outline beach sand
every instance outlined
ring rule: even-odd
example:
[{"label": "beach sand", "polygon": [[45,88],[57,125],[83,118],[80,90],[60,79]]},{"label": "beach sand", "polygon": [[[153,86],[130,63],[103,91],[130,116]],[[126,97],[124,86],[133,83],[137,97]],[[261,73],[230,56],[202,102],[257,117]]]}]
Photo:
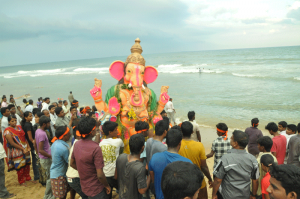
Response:
[{"label": "beach sand", "polygon": [[[35,184],[32,182],[27,182],[27,187],[20,186],[17,180],[17,175],[16,171],[7,172],[7,167],[5,170],[6,184],[6,186],[9,192],[13,193],[18,195],[13,198],[16,199],[27,199],[31,198],[42,199],[44,195],[45,187],[44,187],[39,183]],[[216,130],[211,128],[206,128],[200,127],[202,142],[205,146],[206,154],[210,153],[212,141],[217,138]],[[209,168],[211,175],[212,175],[213,170],[214,158],[212,157],[213,158],[207,159],[207,164]],[[208,188],[208,198],[211,198],[212,189]],[[228,137],[229,139],[232,134],[233,130],[229,130]],[[118,199],[118,195],[113,192],[113,198]],[[31,168],[31,176],[33,179],[33,174],[32,167]],[[262,131],[264,135],[268,135],[266,131]],[[77,193],[76,195],[76,199],[79,199],[80,197]],[[208,185],[207,179],[205,177],[207,184]],[[69,193],[67,198],[70,198]]]}]

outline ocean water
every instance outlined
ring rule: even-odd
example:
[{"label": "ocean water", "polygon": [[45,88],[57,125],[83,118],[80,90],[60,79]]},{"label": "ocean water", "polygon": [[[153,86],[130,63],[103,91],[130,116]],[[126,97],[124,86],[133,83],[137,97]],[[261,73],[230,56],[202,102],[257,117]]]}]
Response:
[{"label": "ocean water", "polygon": [[[261,130],[270,121],[278,122],[284,120],[293,124],[300,123],[300,46],[288,47],[224,50],[173,53],[159,54],[143,54],[147,65],[152,65],[158,69],[159,75],[156,81],[148,85],[159,96],[161,85],[170,85],[169,94],[173,99],[174,106],[176,110],[176,118],[182,120],[187,118],[187,112],[192,110],[196,111],[196,121],[203,126],[213,127],[220,122],[224,122],[231,128],[245,128],[251,125],[250,120],[255,117],[259,117]],[[89,93],[94,84],[94,78],[102,79],[103,98],[108,88],[118,82],[109,75],[108,69],[111,63],[116,60],[125,61],[127,56],[105,58],[36,64],[0,67],[0,96],[14,94],[14,97],[30,94],[29,99],[36,101],[38,97],[50,97],[52,102],[60,98],[67,99],[69,91],[73,91],[74,96],[79,102],[80,106],[93,105],[93,100]],[[20,98],[17,103],[22,104]],[[197,68],[201,68],[201,74]]]}]

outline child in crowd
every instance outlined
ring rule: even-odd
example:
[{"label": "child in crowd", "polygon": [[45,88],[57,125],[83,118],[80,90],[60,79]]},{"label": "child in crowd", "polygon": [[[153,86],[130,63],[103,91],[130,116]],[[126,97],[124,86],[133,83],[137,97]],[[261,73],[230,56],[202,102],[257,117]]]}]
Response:
[{"label": "child in crowd", "polygon": [[[294,125],[288,125],[287,132],[287,134],[291,133],[293,136],[289,139],[288,146],[288,155],[287,164],[292,164],[296,166],[300,167],[300,131],[300,124],[299,122],[296,128],[294,128]],[[297,133],[298,130],[298,134],[294,135],[293,133]]]},{"label": "child in crowd", "polygon": [[22,118],[17,114],[16,115],[16,110],[14,105],[13,104],[9,104],[11,105],[8,105],[8,109],[10,110],[10,114],[16,117],[16,123],[17,121],[16,125],[21,125]]},{"label": "child in crowd", "polygon": [[[104,164],[103,171],[105,175],[109,185],[113,190],[113,187],[118,188],[117,184],[118,184],[116,179],[114,179],[114,177],[116,166],[116,161],[119,156],[119,154],[122,154],[124,146],[122,139],[118,138],[118,124],[114,122],[108,121],[106,121],[103,125],[102,127],[103,131],[106,136],[106,138],[101,141],[100,144],[104,161]],[[112,191],[109,196],[109,198],[112,198]]]},{"label": "child in crowd", "polygon": [[134,199],[141,198],[141,195],[146,193],[146,192],[149,187],[150,183],[150,176],[147,174],[146,169],[143,164],[140,160],[140,156],[144,149],[144,145],[145,139],[142,134],[136,134],[131,136],[129,141],[130,153],[129,155],[124,153],[119,156],[116,163],[116,170],[115,177],[118,181],[119,193],[119,198],[130,198]]},{"label": "child in crowd", "polygon": [[[272,147],[273,143],[272,139],[268,136],[262,136],[264,137],[260,137],[257,141],[258,145],[258,148],[261,153],[258,155],[257,160],[259,168],[260,176],[258,180],[258,182],[257,197],[261,197],[261,181],[263,177],[264,177],[266,173],[262,168],[260,162],[262,156],[267,155],[271,155],[276,163],[277,163],[277,159],[276,158],[270,151]],[[252,185],[251,183],[251,193],[252,191],[253,183]]]},{"label": "child in crowd", "polygon": [[232,148],[230,144],[230,139],[227,138],[228,129],[227,125],[224,123],[218,123],[216,126],[217,129],[216,130],[217,134],[219,137],[213,141],[211,151],[210,153],[206,155],[207,159],[210,158],[215,155],[214,160],[214,165],[213,167],[214,169],[218,162],[224,154],[227,154],[227,151]]},{"label": "child in crowd", "polygon": [[84,194],[81,187],[79,174],[78,171],[71,167],[70,162],[74,147],[77,141],[81,140],[81,135],[79,131],[78,130],[78,122],[77,122],[73,130],[73,135],[75,139],[72,146],[70,150],[69,157],[69,162],[68,169],[66,174],[68,183],[71,188],[76,192],[75,194],[71,189],[71,199],[75,198],[75,196],[77,192],[81,197],[83,199],[88,199],[89,197]]},{"label": "child in crowd", "polygon": [[[189,159],[201,169],[204,174],[204,175],[208,178],[210,186],[212,184],[212,180],[206,161],[205,149],[202,143],[201,142],[197,142],[191,139],[191,135],[193,132],[193,125],[188,121],[182,123],[181,127],[183,136],[183,138],[179,152],[179,156],[180,155]],[[205,180],[203,180],[202,185],[199,192],[199,198],[207,199],[208,197],[206,184]]]},{"label": "child in crowd", "polygon": [[26,186],[25,180],[26,181],[31,181],[30,172],[30,166],[31,162],[30,153],[30,147],[25,137],[25,134],[21,127],[22,126],[16,125],[16,120],[17,120],[15,116],[12,115],[8,117],[9,127],[7,127],[3,133],[4,148],[6,152],[7,157],[6,159],[7,163],[8,171],[16,170],[18,175],[18,181],[22,186]]},{"label": "child in crowd", "polygon": [[184,198],[187,199],[189,198],[194,199],[198,198],[198,194],[203,181],[204,177],[200,169],[195,165],[188,162],[179,161],[175,161],[167,165],[163,172],[162,176],[161,187],[165,199],[180,199]]},{"label": "child in crowd", "polygon": [[80,120],[78,125],[78,129],[82,139],[76,142],[74,146],[72,155],[71,157],[70,166],[78,171],[80,178],[80,182],[82,190],[87,196],[94,199],[103,198],[107,198],[111,191],[111,189],[106,179],[104,172],[103,173],[104,162],[101,148],[97,143],[92,140],[96,133],[96,121],[91,118],[85,117]]},{"label": "child in crowd", "polygon": [[282,121],[278,123],[278,130],[280,131],[279,134],[281,135],[285,135],[286,133],[287,122],[283,121]]},{"label": "child in crowd", "polygon": [[58,102],[58,107],[62,107],[61,108],[63,107],[63,102],[64,101],[60,100]]},{"label": "child in crowd", "polygon": [[25,135],[25,136],[28,142],[31,149],[32,163],[33,170],[34,174],[34,181],[39,180],[39,173],[37,164],[37,160],[36,158],[34,145],[35,143],[35,132],[31,123],[33,116],[31,112],[27,111],[25,112],[24,113],[24,117],[21,123],[23,131],[24,129]]},{"label": "child in crowd", "polygon": [[154,183],[155,187],[155,198],[158,199],[162,199],[164,198],[163,193],[161,187],[161,180],[163,172],[166,166],[171,163],[177,161],[181,161],[188,162],[192,164],[192,161],[178,154],[179,149],[180,149],[182,138],[182,134],[181,132],[177,130],[172,129],[167,132],[166,140],[168,147],[167,151],[157,153],[153,155],[151,161],[150,159],[149,168],[151,178],[151,182]]},{"label": "child in crowd", "polygon": [[256,127],[259,125],[259,121],[258,118],[253,118],[251,121],[251,127],[248,127],[245,131],[249,138],[248,148],[248,152],[256,157],[258,156],[259,152],[257,145],[257,139],[263,136],[262,132]]},{"label": "child in crowd", "polygon": [[50,175],[50,169],[52,162],[51,150],[49,140],[46,131],[46,129],[50,127],[50,120],[51,119],[46,116],[42,115],[39,119],[39,129],[36,130],[35,135],[35,139],[37,151],[39,157],[40,165],[42,168],[41,172],[43,172],[42,177],[43,180],[40,180],[41,183],[46,183],[46,188],[45,192],[44,199],[47,199],[53,197],[51,186]]},{"label": "child in crowd", "polygon": [[284,161],[286,153],[286,145],[287,141],[285,136],[279,134],[278,132],[278,128],[276,124],[277,123],[271,122],[264,128],[268,130],[270,134],[274,136],[272,139],[273,143],[273,145],[271,149],[272,154],[276,157],[279,165],[284,163]]},{"label": "child in crowd", "polygon": [[[141,121],[137,121],[135,124],[135,129],[136,133],[140,133],[144,135],[145,138],[145,140],[147,136],[148,138],[149,130],[149,124],[146,122]],[[146,143],[148,142],[145,142],[145,148],[140,157],[141,158],[141,162],[145,162],[144,161],[146,158]]]},{"label": "child in crowd", "polygon": [[57,198],[61,198],[65,199],[69,190],[69,186],[66,178],[66,174],[68,167],[69,148],[69,144],[66,142],[70,140],[71,135],[70,130],[67,126],[59,126],[56,130],[55,136],[52,140],[53,143],[51,147],[52,162],[50,170],[51,187],[52,189],[53,196]]},{"label": "child in crowd", "polygon": [[[269,183],[271,177],[269,172],[270,168],[270,166],[272,166],[274,162],[274,158],[269,154],[267,154],[262,156],[261,155],[260,163],[261,161],[261,166],[262,170],[266,173],[261,181],[261,187],[262,199],[270,199],[269,195],[267,191],[267,189],[270,185],[270,181]],[[260,175],[262,175],[261,173]]]}]

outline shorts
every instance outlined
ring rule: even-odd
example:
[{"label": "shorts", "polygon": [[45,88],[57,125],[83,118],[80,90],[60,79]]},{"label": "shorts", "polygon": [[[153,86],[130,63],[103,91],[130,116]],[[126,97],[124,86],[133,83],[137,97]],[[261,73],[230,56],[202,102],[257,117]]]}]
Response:
[{"label": "shorts", "polygon": [[53,196],[56,198],[65,198],[67,194],[70,189],[69,185],[66,179],[66,177],[61,176],[57,177],[59,178],[51,179],[51,185]]}]

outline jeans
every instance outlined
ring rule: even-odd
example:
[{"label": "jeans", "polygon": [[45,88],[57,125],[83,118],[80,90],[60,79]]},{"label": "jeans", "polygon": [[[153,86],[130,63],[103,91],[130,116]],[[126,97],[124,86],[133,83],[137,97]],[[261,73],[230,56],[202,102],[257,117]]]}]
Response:
[{"label": "jeans", "polygon": [[69,178],[67,177],[68,184],[69,184],[71,188],[75,190],[77,194],[78,193],[82,198],[83,199],[88,199],[89,197],[85,195],[82,191],[80,182],[80,178]]},{"label": "jeans", "polygon": [[39,172],[38,168],[39,169],[37,164],[37,160],[36,156],[35,151],[36,150],[32,149],[31,150],[32,164],[34,176],[34,180],[39,180]]},{"label": "jeans", "polygon": [[92,196],[87,197],[90,199],[108,199],[109,197],[110,196],[106,194],[106,189],[104,188],[102,192],[101,192],[95,196],[91,197]]},{"label": "jeans", "polygon": [[43,199],[53,199],[55,198],[52,193],[51,183],[50,176],[50,169],[52,162],[53,161],[49,158],[47,159],[40,159],[40,163],[42,167],[46,170],[46,178],[47,176],[46,187],[45,194]]},{"label": "jeans", "polygon": [[0,159],[0,198],[4,198],[8,197],[10,193],[7,190],[5,186],[5,171],[4,173],[5,167],[4,162],[4,158],[2,159]]}]

